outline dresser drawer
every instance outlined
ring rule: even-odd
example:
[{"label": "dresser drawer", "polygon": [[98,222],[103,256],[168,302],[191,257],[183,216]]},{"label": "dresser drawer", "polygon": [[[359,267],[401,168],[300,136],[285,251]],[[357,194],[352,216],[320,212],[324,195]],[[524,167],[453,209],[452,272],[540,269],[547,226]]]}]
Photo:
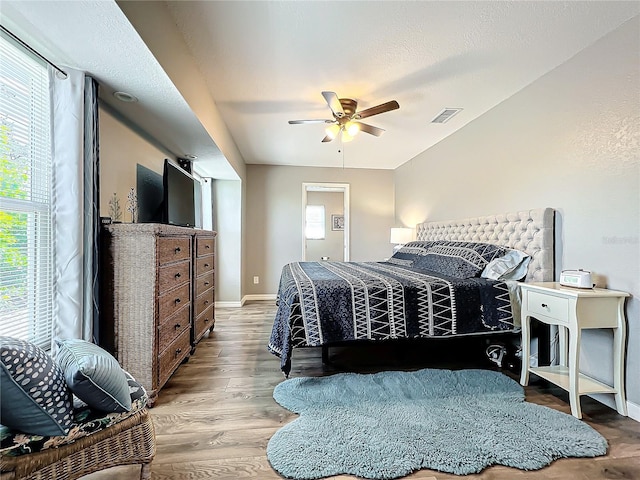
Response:
[{"label": "dresser drawer", "polygon": [[214,255],[204,257],[196,259],[196,277],[204,274],[214,269]]},{"label": "dresser drawer", "polygon": [[188,305],[186,305],[173,316],[167,319],[159,326],[158,337],[158,352],[163,352],[182,332],[190,327],[190,310]]},{"label": "dresser drawer", "polygon": [[184,261],[177,263],[167,265],[158,269],[158,291],[160,295],[184,283],[188,283],[190,279],[190,261]]},{"label": "dresser drawer", "polygon": [[157,242],[157,250],[158,248],[157,256],[159,265],[164,265],[176,261],[190,259],[191,255],[191,237],[158,237]]},{"label": "dresser drawer", "polygon": [[159,297],[158,314],[159,312],[159,322],[162,322],[173,314],[183,306],[188,305],[190,301],[190,284],[188,283],[180,287],[171,291],[165,293]]},{"label": "dresser drawer", "polygon": [[159,385],[163,385],[169,377],[179,365],[190,353],[190,330],[185,330],[182,334],[159,355],[158,369]]},{"label": "dresser drawer", "polygon": [[195,297],[201,294],[207,290],[213,287],[214,283],[214,277],[213,270],[207,274],[201,276],[196,279],[196,290]]},{"label": "dresser drawer", "polygon": [[212,237],[200,238],[202,237],[196,237],[196,253],[197,257],[200,257],[208,255],[214,254],[214,238]]},{"label": "dresser drawer", "polygon": [[201,338],[205,331],[209,329],[214,327],[215,321],[214,317],[215,313],[214,306],[210,305],[206,310],[197,317],[194,324],[195,340],[197,341]]},{"label": "dresser drawer", "polygon": [[194,308],[196,318],[197,317],[208,308],[214,304],[214,292],[213,288],[208,290],[196,298]]},{"label": "dresser drawer", "polygon": [[569,300],[566,298],[557,297],[552,295],[531,291],[528,292],[527,308],[529,312],[542,315],[560,321],[567,323],[569,316]]}]

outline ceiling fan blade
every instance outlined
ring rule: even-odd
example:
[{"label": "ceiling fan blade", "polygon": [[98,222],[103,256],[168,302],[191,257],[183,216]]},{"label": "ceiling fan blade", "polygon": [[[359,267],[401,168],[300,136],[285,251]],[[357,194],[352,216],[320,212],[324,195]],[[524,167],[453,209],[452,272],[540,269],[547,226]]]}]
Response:
[{"label": "ceiling fan blade", "polygon": [[322,141],[323,143],[327,142],[331,142],[335,137],[333,137],[329,135],[328,135],[324,137]]},{"label": "ceiling fan blade", "polygon": [[360,131],[368,133],[373,135],[377,137],[381,136],[385,131],[384,129],[370,125],[360,122],[355,122],[359,127]]},{"label": "ceiling fan blade", "polygon": [[300,124],[319,123],[332,123],[336,120],[320,119],[313,119],[311,120],[291,120],[287,122],[290,124]]},{"label": "ceiling fan blade", "polygon": [[343,108],[338,98],[336,93],[333,92],[323,91],[322,94],[331,110],[336,117],[337,118],[342,118],[345,114]]},{"label": "ceiling fan blade", "polygon": [[380,105],[366,109],[356,114],[355,118],[361,119],[393,110],[400,108],[398,102],[394,100],[395,101],[390,101]]}]

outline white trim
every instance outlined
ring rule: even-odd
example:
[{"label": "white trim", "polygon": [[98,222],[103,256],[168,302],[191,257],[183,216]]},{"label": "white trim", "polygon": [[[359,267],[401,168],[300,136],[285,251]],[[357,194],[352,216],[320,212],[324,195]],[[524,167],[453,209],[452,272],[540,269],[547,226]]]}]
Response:
[{"label": "white trim", "polygon": [[640,422],[640,405],[637,404],[627,400],[627,406],[628,414],[629,418],[630,418],[636,421]]},{"label": "white trim", "polygon": [[242,299],[242,304],[246,303],[248,301],[275,301],[277,298],[277,294],[252,294],[250,295],[245,295]]},{"label": "white trim", "polygon": [[350,261],[350,184],[344,183],[302,182],[302,187],[302,251],[302,260],[306,261],[306,244],[305,229],[306,215],[307,195],[307,191],[320,191],[343,192],[343,213],[344,217],[343,250],[343,261]]},{"label": "white trim", "polygon": [[234,302],[216,301],[215,304],[215,308],[238,308],[242,307],[242,303],[240,302]]}]

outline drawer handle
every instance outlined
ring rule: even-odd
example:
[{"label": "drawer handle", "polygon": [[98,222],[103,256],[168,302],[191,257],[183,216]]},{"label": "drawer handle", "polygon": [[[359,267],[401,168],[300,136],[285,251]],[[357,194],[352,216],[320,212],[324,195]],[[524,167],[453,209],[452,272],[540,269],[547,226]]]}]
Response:
[{"label": "drawer handle", "polygon": [[205,281],[204,284],[206,286],[208,286],[210,283],[211,282]]},{"label": "drawer handle", "polygon": [[207,244],[205,244],[205,249],[209,249],[211,247]]},{"label": "drawer handle", "polygon": [[209,265],[210,264],[206,263],[204,265],[205,269],[207,267],[209,267]]},{"label": "drawer handle", "polygon": [[183,351],[181,350],[183,349],[179,348],[177,350],[176,348],[175,355],[177,356]]},{"label": "drawer handle", "polygon": [[174,325],[174,329],[177,330],[181,328],[181,324],[178,323]]},{"label": "drawer handle", "polygon": [[175,278],[177,279],[181,277],[181,272],[180,274],[179,272],[175,274]]},{"label": "drawer handle", "polygon": [[206,305],[210,302],[207,300],[206,300],[202,303],[205,305]]},{"label": "drawer handle", "polygon": [[180,298],[176,298],[174,301],[176,305],[177,304],[181,303],[181,299]]},{"label": "drawer handle", "polygon": [[208,317],[207,319],[206,317],[204,320],[204,323],[208,323],[209,321]]},{"label": "drawer handle", "polygon": [[174,252],[175,253],[179,253],[181,251],[181,247],[177,246],[179,247],[175,247]]},{"label": "drawer handle", "polygon": [[540,305],[544,308],[548,308],[548,305],[544,303],[543,303]]}]

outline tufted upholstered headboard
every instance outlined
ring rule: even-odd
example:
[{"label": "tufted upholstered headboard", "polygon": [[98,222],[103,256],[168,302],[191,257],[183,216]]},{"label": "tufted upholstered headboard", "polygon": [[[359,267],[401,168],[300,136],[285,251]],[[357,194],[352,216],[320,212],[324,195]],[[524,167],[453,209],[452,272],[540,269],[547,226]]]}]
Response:
[{"label": "tufted upholstered headboard", "polygon": [[501,245],[520,250],[530,255],[531,260],[525,282],[554,281],[554,210],[550,208],[545,208],[452,221],[428,222],[416,225],[416,240],[439,240],[481,242]]}]

